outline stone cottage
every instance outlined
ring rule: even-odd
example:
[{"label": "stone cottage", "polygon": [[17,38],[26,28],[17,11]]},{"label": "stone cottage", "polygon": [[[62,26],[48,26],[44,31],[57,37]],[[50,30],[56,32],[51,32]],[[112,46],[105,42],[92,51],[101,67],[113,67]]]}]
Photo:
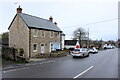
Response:
[{"label": "stone cottage", "polygon": [[11,23],[8,29],[9,29],[9,47],[13,47],[18,48],[16,49],[23,48],[25,53],[24,57],[25,56],[27,58],[33,57],[39,53],[44,53],[42,54],[49,53],[52,51],[55,51],[57,49],[62,49],[62,31],[58,27],[56,22],[54,23],[53,24],[53,19],[54,18],[50,17],[49,20],[41,18],[34,16],[28,14],[22,13],[22,8],[20,8],[20,5],[18,9],[17,7],[17,13]]}]

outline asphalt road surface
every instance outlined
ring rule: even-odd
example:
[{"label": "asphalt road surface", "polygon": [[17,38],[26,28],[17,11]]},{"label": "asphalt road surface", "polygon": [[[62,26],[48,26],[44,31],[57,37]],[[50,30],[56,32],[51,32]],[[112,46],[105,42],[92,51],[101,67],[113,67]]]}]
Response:
[{"label": "asphalt road surface", "polygon": [[85,58],[73,58],[71,55],[63,57],[51,59],[48,59],[42,62],[37,63],[32,66],[28,66],[28,67],[14,69],[8,70],[3,71],[2,73],[2,77],[5,78],[75,78],[73,79],[80,78],[118,78],[118,49],[116,48],[114,49],[110,49],[102,51],[100,51],[96,54],[90,54],[90,56]]}]

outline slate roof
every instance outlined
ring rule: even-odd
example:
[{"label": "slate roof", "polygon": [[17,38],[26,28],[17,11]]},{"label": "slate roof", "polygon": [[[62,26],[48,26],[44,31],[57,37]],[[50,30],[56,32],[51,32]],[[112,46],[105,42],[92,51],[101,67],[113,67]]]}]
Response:
[{"label": "slate roof", "polygon": [[29,28],[34,28],[43,29],[50,30],[57,31],[61,32],[60,28],[56,27],[58,26],[56,25],[50,21],[49,20],[38,17],[27,14],[23,13],[19,13],[20,16]]},{"label": "slate roof", "polygon": [[78,40],[65,40],[65,45],[71,45],[75,46]]}]

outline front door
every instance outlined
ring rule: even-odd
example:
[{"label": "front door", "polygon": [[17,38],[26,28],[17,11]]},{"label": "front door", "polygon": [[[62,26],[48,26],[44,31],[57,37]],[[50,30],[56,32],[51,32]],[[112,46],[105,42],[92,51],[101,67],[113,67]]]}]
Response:
[{"label": "front door", "polygon": [[44,44],[41,44],[41,53],[44,53]]}]

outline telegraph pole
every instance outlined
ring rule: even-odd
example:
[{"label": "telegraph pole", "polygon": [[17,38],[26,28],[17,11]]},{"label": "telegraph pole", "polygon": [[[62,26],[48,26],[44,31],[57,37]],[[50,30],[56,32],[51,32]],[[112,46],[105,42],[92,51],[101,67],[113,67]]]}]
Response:
[{"label": "telegraph pole", "polygon": [[89,27],[88,30],[88,44],[87,48],[89,48]]},{"label": "telegraph pole", "polygon": [[81,30],[79,33],[79,42],[81,48]]}]

